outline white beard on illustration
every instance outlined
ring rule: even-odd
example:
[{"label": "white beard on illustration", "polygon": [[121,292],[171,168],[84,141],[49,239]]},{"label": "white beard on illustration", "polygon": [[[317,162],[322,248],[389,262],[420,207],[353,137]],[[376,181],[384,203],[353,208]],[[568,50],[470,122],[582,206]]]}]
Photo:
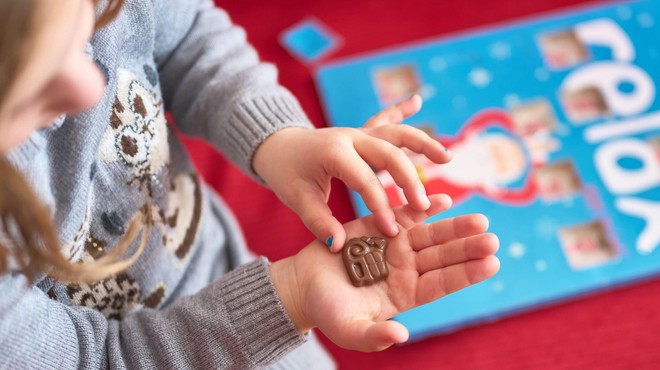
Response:
[{"label": "white beard on illustration", "polygon": [[526,155],[521,143],[503,134],[487,134],[483,135],[472,135],[461,142],[455,143],[451,148],[454,156],[449,163],[441,165],[435,164],[427,160],[420,169],[421,175],[426,182],[438,178],[464,188],[481,189],[485,191],[495,191],[503,188],[519,179],[524,173],[527,163]]},{"label": "white beard on illustration", "polygon": [[[503,134],[490,133],[481,135],[472,135],[460,142],[456,142],[451,146],[452,156],[451,161],[445,164],[437,164],[420,154],[410,154],[411,159],[417,168],[421,180],[425,184],[434,180],[439,180],[466,189],[479,189],[487,193],[496,193],[521,178],[524,173],[528,163],[527,155],[521,143]],[[378,176],[383,187],[396,186],[391,175],[385,171],[379,171]],[[404,196],[402,190],[397,187],[402,200]]]}]

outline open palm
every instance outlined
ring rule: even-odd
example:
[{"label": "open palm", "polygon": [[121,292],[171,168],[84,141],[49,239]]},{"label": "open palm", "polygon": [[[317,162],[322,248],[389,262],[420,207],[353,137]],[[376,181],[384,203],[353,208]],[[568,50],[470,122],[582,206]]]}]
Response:
[{"label": "open palm", "polygon": [[[340,255],[334,254],[314,243],[295,256],[295,269],[301,298],[300,311],[311,325],[317,327],[329,338],[342,347],[367,351],[380,350],[408,339],[408,332],[401,324],[388,319],[399,313],[426,303],[491,277],[499,269],[499,261],[493,256],[499,244],[495,235],[485,233],[489,223],[484,216],[477,214],[461,216],[425,224],[421,223],[426,219],[449,208],[451,201],[447,195],[435,195],[430,197],[432,205],[427,211],[418,211],[409,206],[403,206],[395,209],[395,215],[401,231],[395,238],[388,238],[388,245],[385,255],[390,270],[387,279],[371,286],[356,288],[351,284]],[[380,236],[373,217],[369,216],[345,224],[346,231],[351,237],[368,236]]]}]

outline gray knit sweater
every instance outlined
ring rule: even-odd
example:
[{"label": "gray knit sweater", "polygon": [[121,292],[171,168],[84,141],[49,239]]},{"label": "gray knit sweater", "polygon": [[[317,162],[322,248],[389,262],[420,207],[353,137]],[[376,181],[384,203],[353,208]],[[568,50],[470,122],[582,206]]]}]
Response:
[{"label": "gray knit sweater", "polygon": [[269,134],[290,126],[312,127],[291,94],[278,85],[275,67],[260,62],[254,50],[247,44],[244,31],[231,23],[227,15],[208,0],[128,0],[117,19],[94,36],[88,50],[107,77],[104,99],[93,110],[60,119],[53,127],[33,134],[23,146],[10,153],[10,160],[28,179],[52,211],[64,253],[73,261],[92,261],[106,254],[123,238],[130,220],[150,210],[154,220],[145,252],[127,271],[95,284],[66,285],[43,277],[30,286],[19,272],[0,276],[0,369],[65,369],[82,368],[179,369],[250,368],[271,365],[287,368],[329,368],[333,363],[312,337],[300,334],[287,316],[273,288],[266,259],[254,260],[246,249],[237,225],[221,199],[201,182],[179,140],[165,121],[165,111],[170,111],[179,131],[207,139],[244,171],[254,176],[250,163],[256,148]]}]

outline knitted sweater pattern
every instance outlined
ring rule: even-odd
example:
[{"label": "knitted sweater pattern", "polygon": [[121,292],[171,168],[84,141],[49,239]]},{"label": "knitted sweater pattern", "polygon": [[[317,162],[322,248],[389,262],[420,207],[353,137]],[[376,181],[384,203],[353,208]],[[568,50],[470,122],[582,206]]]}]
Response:
[{"label": "knitted sweater pattern", "polygon": [[[0,368],[250,368],[272,364],[308,340],[292,324],[275,293],[265,259],[254,260],[246,248],[239,229],[224,203],[201,181],[175,131],[207,139],[246,173],[258,179],[250,164],[254,151],[267,136],[286,127],[312,127],[293,96],[278,84],[275,67],[260,62],[254,50],[247,43],[244,31],[232,24],[228,16],[208,0],[128,0],[115,21],[95,34],[87,51],[106,76],[107,86],[102,102],[87,112],[61,118],[51,128],[34,133],[25,144],[10,154],[10,160],[21,171],[53,213],[63,252],[71,261],[88,262],[104,256],[123,239],[131,220],[138,220],[148,236],[146,248],[135,263],[124,272],[91,284],[66,284],[44,277],[26,290],[26,279],[17,272],[0,277],[0,289],[4,296],[0,309]],[[131,255],[139,243],[140,235],[127,253]],[[168,123],[165,112],[169,112],[175,123]]]}]

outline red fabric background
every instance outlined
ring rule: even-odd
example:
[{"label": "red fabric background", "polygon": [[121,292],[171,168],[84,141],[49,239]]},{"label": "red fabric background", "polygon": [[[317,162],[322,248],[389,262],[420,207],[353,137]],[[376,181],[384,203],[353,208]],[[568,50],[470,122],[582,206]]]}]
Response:
[{"label": "red fabric background", "polygon": [[[322,338],[342,369],[439,369],[660,369],[660,315],[657,307],[660,303],[660,280],[653,279],[648,281],[499,320],[378,353],[365,354],[342,349]],[[216,0],[217,4],[226,9],[237,23],[246,28],[250,40],[264,60],[275,63],[281,71],[281,82],[295,94],[314,123],[321,128],[326,124],[312,78],[312,69],[292,58],[277,42],[278,33],[307,16],[314,15],[343,38],[343,46],[329,58],[334,59],[403,43],[491,25],[581,5],[594,3],[581,0],[476,0],[454,1],[422,0],[343,0],[325,1],[303,0]],[[272,193],[248,179],[205,145],[196,141],[188,141],[188,146],[206,180],[222,193],[238,216],[251,249],[274,260],[291,255],[308,243],[312,237],[295,215],[280,203]],[[341,222],[350,221],[354,216],[345,187],[340,182],[334,182],[330,205]]]}]

